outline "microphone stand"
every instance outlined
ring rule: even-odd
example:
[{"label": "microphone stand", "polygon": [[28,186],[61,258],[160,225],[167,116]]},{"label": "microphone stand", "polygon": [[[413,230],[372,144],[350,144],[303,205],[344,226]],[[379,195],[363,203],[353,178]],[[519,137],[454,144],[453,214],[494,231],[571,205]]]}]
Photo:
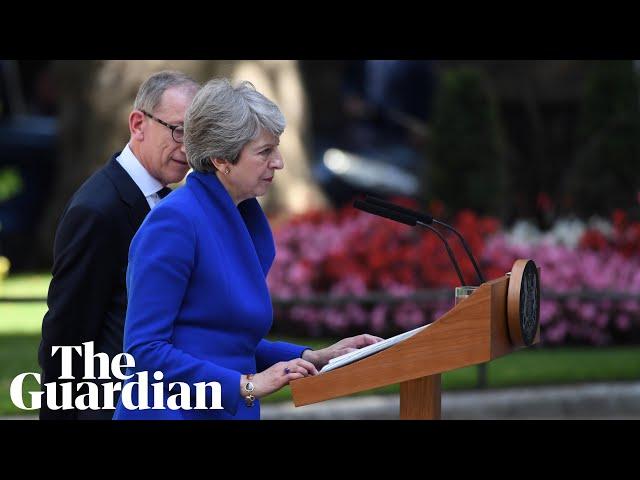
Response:
[{"label": "microphone stand", "polygon": [[[435,223],[444,227],[452,231],[457,235],[472,263],[481,282],[484,283],[484,279],[466,243],[459,232],[452,227],[429,216],[373,197],[367,196],[367,203],[357,199],[354,203],[354,207],[372,214],[384,217],[411,226],[419,225],[435,232],[445,245],[450,258],[455,268],[462,285],[466,285],[458,265],[452,251],[443,235],[435,228],[429,224]],[[487,363],[482,363],[477,366],[478,378],[477,387],[483,389],[487,387]]]},{"label": "microphone stand", "polygon": [[442,234],[435,228],[429,225],[427,225],[417,220],[417,224],[430,230],[436,234],[441,240],[444,244],[447,250],[449,256],[456,270],[458,276],[461,282],[461,285],[466,285],[462,274],[458,264],[454,259],[453,253],[450,247]]},{"label": "microphone stand", "polygon": [[383,200],[372,196],[366,195],[366,201],[370,203],[405,215],[409,215],[415,217],[418,224],[426,227],[433,223],[441,226],[453,232],[459,239],[464,249],[474,268],[480,282],[480,284],[485,283],[485,279],[480,270],[475,259],[462,235],[453,227],[432,217],[429,215],[406,208]]},{"label": "microphone stand", "polygon": [[360,200],[356,200],[353,205],[357,208],[366,212],[405,224],[409,226],[415,226],[418,224],[431,230],[441,239],[445,246],[450,259],[455,269],[462,286],[467,284],[466,283],[453,253],[444,236],[435,228],[420,221],[418,221],[414,215],[404,212],[400,212],[371,203],[368,203]]}]

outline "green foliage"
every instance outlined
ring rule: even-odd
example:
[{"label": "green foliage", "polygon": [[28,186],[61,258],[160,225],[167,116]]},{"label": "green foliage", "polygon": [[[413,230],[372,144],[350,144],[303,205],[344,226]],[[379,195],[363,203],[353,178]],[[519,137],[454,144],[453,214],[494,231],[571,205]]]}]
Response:
[{"label": "green foliage", "polygon": [[440,89],[437,94],[432,133],[432,167],[425,182],[427,197],[440,200],[450,209],[456,211],[462,208],[470,208],[483,214],[501,215],[506,187],[506,164],[504,143],[500,125],[497,103],[480,71],[468,68],[462,68],[445,72],[441,79]]},{"label": "green foliage", "polygon": [[579,148],[567,181],[569,193],[577,213],[584,215],[598,214],[606,215],[616,208],[628,208],[636,203],[637,193],[640,188],[640,95],[638,80],[631,61],[615,61],[593,61],[587,81],[585,96],[578,128]]},{"label": "green foliage", "polygon": [[23,180],[17,168],[13,167],[6,167],[0,170],[0,202],[8,200],[18,195],[23,190]]}]

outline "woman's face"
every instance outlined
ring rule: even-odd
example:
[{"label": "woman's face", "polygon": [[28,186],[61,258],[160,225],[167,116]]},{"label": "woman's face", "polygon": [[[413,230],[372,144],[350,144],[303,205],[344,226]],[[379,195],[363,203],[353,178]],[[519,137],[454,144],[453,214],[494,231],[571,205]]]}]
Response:
[{"label": "woman's face", "polygon": [[241,151],[236,165],[229,165],[230,173],[222,176],[228,186],[229,192],[237,204],[247,199],[262,196],[267,192],[274,179],[275,171],[284,168],[283,159],[278,147],[280,140],[268,131],[261,130],[259,136],[245,145]]}]

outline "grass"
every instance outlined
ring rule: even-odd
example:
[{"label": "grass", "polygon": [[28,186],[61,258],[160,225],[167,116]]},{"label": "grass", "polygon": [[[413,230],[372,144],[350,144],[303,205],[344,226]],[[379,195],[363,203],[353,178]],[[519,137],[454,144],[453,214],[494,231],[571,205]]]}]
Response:
[{"label": "grass", "polygon": [[0,281],[0,296],[9,297],[46,297],[47,292],[51,276],[50,274],[20,274],[9,276],[4,282]]},{"label": "grass", "polygon": [[[37,352],[41,334],[0,334],[0,415],[33,415],[38,412],[18,409],[10,399],[10,385],[15,376],[21,373],[30,372],[40,373],[37,358]],[[38,383],[30,376],[25,380],[23,392],[38,390]],[[23,395],[23,399],[26,405],[31,404],[28,395]]]},{"label": "grass", "polygon": [[46,303],[0,303],[0,335],[18,333],[30,334],[31,333],[40,332],[43,317],[47,310]]},{"label": "grass", "polygon": [[[526,385],[566,384],[585,382],[640,380],[640,347],[588,348],[590,347],[549,349],[535,348],[523,350],[495,360],[488,365],[488,388],[501,388]],[[26,372],[39,372],[37,356],[42,318],[47,309],[45,303],[0,303],[0,415],[33,415],[34,411],[21,411],[10,401],[9,386],[15,375]],[[0,291],[2,296],[14,296],[45,297],[50,277],[46,275],[13,276],[7,280]],[[442,385],[444,390],[459,390],[475,388],[478,370],[472,366],[443,374]],[[274,337],[270,339],[286,340],[319,348],[329,344],[336,339],[302,339]],[[290,389],[287,387],[264,399],[264,402],[291,401]],[[398,386],[391,386],[357,394],[364,395],[375,393],[386,394],[399,392]],[[37,389],[37,383],[29,378],[24,387],[25,392]],[[25,394],[25,403],[29,404],[29,400]]]},{"label": "grass", "polygon": [[[48,309],[45,302],[14,303],[0,303],[0,335],[7,333],[34,333],[40,331],[43,316]],[[45,299],[51,277],[49,274],[33,274],[31,275],[19,275],[11,276],[3,282],[0,279],[0,297],[20,298],[28,297]]]}]

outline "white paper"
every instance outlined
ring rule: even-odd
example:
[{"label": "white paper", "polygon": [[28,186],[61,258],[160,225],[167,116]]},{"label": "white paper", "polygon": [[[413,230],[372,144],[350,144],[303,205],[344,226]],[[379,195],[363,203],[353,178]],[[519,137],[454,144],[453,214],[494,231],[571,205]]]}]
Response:
[{"label": "white paper", "polygon": [[430,325],[425,325],[379,342],[332,359],[320,370],[320,374],[354,362],[390,347],[409,338],[418,333]]}]

